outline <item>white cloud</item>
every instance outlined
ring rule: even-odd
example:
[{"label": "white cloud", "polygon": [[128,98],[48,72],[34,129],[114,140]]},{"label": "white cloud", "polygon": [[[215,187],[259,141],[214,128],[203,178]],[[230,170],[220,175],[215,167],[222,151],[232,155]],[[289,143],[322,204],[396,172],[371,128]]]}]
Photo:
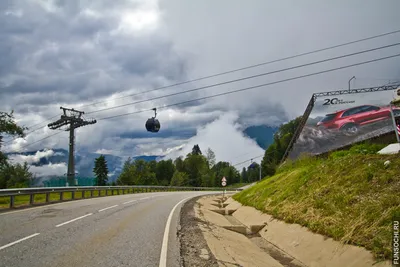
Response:
[{"label": "white cloud", "polygon": [[190,138],[183,148],[182,150],[176,150],[167,155],[166,158],[175,158],[179,156],[185,156],[190,153],[194,145],[198,144],[203,153],[205,153],[207,148],[211,148],[215,152],[217,161],[227,161],[234,164],[238,157],[242,155],[244,151],[250,152],[253,156],[263,154],[263,150],[257,145],[255,141],[245,136],[244,135],[241,130],[241,125],[237,124],[238,115],[234,113],[226,113],[216,120],[208,124],[203,127],[199,127],[196,136]]},{"label": "white cloud", "polygon": [[46,149],[43,151],[38,151],[33,155],[11,155],[9,159],[16,163],[22,163],[27,162],[28,164],[37,163],[39,162],[41,158],[48,158],[54,155],[55,154],[53,150],[46,150]]},{"label": "white cloud", "polygon": [[55,164],[49,163],[48,165],[38,166],[30,166],[30,169],[28,170],[34,174],[39,177],[44,176],[62,176],[66,173],[67,167],[66,163],[59,163]]}]

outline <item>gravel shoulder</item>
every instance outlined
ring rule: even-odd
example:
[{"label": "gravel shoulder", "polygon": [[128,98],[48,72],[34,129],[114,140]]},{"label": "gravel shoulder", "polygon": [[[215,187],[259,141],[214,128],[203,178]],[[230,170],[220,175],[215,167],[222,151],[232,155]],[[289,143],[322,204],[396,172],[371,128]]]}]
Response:
[{"label": "gravel shoulder", "polygon": [[199,205],[196,201],[201,197],[196,197],[186,202],[181,209],[180,216],[180,228],[178,232],[178,237],[180,241],[181,262],[181,266],[188,267],[196,266],[197,267],[207,267],[205,266],[217,267],[219,266],[215,258],[210,250],[199,226],[199,222],[202,223],[206,223],[195,216],[195,211],[194,209],[195,205]]}]

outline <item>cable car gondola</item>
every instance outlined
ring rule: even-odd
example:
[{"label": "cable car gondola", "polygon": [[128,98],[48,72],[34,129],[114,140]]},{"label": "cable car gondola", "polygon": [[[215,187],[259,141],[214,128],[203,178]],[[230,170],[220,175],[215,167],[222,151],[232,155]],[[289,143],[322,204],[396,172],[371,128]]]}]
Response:
[{"label": "cable car gondola", "polygon": [[151,118],[149,118],[146,122],[145,126],[147,131],[155,133],[159,131],[160,129],[160,123],[157,118],[156,120],[157,111],[156,113],[156,108],[151,109],[155,111],[155,116]]}]

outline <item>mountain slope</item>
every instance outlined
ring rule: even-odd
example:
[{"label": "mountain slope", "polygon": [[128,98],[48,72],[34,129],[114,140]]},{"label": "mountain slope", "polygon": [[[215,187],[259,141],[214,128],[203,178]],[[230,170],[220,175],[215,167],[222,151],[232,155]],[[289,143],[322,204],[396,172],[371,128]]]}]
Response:
[{"label": "mountain slope", "polygon": [[247,128],[243,131],[244,134],[250,138],[256,141],[259,146],[264,149],[268,148],[268,147],[273,141],[273,137],[275,133],[278,129],[277,127],[271,127],[266,125],[263,125],[259,126],[251,126]]}]

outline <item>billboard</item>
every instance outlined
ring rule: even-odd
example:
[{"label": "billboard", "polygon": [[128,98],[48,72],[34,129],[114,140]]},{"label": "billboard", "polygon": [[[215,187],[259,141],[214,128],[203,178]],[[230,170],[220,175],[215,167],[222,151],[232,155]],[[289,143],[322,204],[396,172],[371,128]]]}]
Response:
[{"label": "billboard", "polygon": [[[289,159],[295,159],[304,153],[313,155],[317,155],[323,153],[378,136],[394,131],[394,127],[391,112],[390,103],[396,96],[396,90],[399,85],[363,89],[345,90],[314,94],[313,101],[310,102],[311,112],[303,124],[300,133],[294,143],[288,155]],[[392,106],[393,112],[395,116],[400,116],[400,107],[396,106]]]}]

